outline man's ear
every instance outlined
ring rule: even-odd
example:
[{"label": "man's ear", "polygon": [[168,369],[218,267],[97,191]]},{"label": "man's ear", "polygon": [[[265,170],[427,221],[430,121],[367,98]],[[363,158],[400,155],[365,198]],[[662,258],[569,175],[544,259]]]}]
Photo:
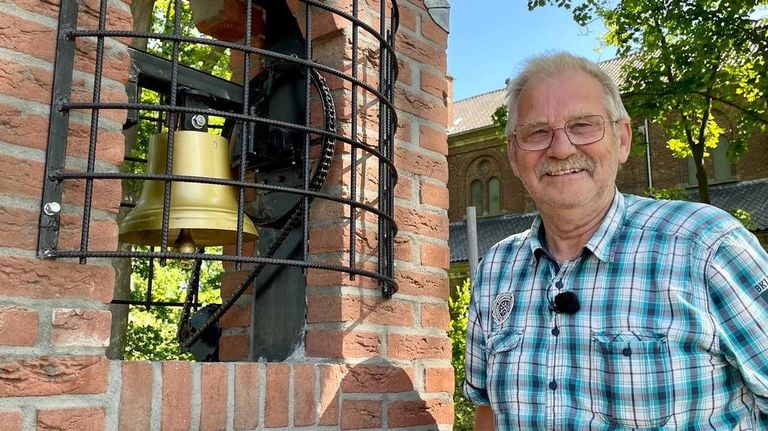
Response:
[{"label": "man's ear", "polygon": [[507,137],[507,154],[510,165],[515,176],[519,178],[518,164],[517,166],[516,154],[515,150],[516,150],[512,137]]},{"label": "man's ear", "polygon": [[620,120],[618,123],[618,134],[619,140],[618,159],[620,164],[624,164],[628,159],[631,147],[632,137],[632,128],[630,120]]}]

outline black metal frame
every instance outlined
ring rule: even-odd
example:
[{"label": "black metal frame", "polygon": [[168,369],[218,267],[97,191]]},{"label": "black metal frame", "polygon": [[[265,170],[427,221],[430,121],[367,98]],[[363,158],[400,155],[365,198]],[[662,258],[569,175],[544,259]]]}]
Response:
[{"label": "black metal frame", "polygon": [[[358,1],[354,0],[352,14],[334,8],[316,0],[304,0],[306,34],[311,35],[313,9],[340,16],[352,23],[352,74],[346,74],[312,60],[304,59],[250,46],[251,32],[246,32],[243,44],[180,36],[178,18],[172,35],[106,29],[107,0],[100,1],[98,29],[77,28],[78,0],[61,0],[48,143],[39,229],[38,256],[45,259],[76,258],[83,264],[90,258],[127,258],[212,260],[321,269],[348,273],[351,278],[360,275],[378,280],[384,297],[389,297],[398,290],[393,275],[393,241],[397,231],[393,217],[394,187],[398,177],[393,162],[394,132],[397,120],[393,103],[397,66],[394,50],[394,37],[398,23],[397,0],[381,1],[380,25],[381,33],[358,18]],[[355,175],[353,170],[350,198],[344,198],[309,189],[306,180],[303,188],[289,188],[243,181],[245,171],[241,169],[239,180],[223,180],[176,176],[169,174],[142,174],[101,172],[96,169],[97,134],[102,110],[126,110],[134,121],[139,110],[165,112],[175,125],[175,116],[187,113],[202,113],[242,122],[274,124],[306,133],[305,156],[309,150],[309,133],[348,143],[352,148],[352,162],[354,167],[361,151],[379,160],[379,199],[377,208],[357,200]],[[341,203],[349,208],[350,248],[347,265],[334,265],[308,261],[308,211],[303,211],[303,259],[291,259],[244,255],[242,249],[242,230],[244,213],[240,211],[238,226],[238,243],[234,255],[174,252],[168,248],[168,207],[170,203],[169,189],[172,181],[188,181],[235,186],[239,191],[239,206],[243,209],[245,189],[274,190],[302,196],[304,208],[308,207],[311,199],[323,199]],[[244,76],[249,76],[250,54],[273,58],[340,78],[351,83],[352,138],[308,126],[309,118],[302,124],[287,124],[267,118],[250,115],[247,109],[249,93],[248,82],[241,86],[180,65],[178,59],[179,43],[201,43],[242,51],[245,55]],[[163,242],[158,251],[95,250],[88,248],[93,194],[93,181],[98,179],[119,181],[128,179],[161,180],[166,182],[165,208],[163,220]],[[168,105],[146,105],[137,100],[121,103],[101,102],[101,90],[105,39],[127,37],[170,40],[175,46],[170,62],[133,49],[131,55],[138,72],[137,86],[147,88],[170,88]],[[65,250],[57,246],[62,212],[62,184],[70,180],[85,180],[85,196],[82,209],[81,239],[79,249]],[[71,102],[70,97],[75,55],[75,44],[78,38],[94,38],[97,43],[92,102]],[[369,271],[357,267],[355,251],[356,209],[374,213],[378,218],[378,271]],[[90,112],[90,139],[85,172],[66,166],[69,120],[71,111]],[[360,90],[378,99],[380,116],[378,146],[357,140],[358,107],[357,95]],[[379,88],[374,88],[358,79],[358,34],[361,30],[379,42]],[[176,90],[181,86],[202,87],[218,99],[239,107],[239,111],[215,109],[205,111],[176,105]],[[247,6],[246,28],[250,28],[253,0],[244,0]],[[308,179],[310,169],[308,157],[304,157],[303,176]],[[169,133],[168,160],[172,160],[173,134]],[[312,53],[312,37],[306,37],[306,53]],[[155,303],[148,298],[144,305],[179,305]],[[174,0],[178,12],[182,0]],[[307,95],[311,89],[307,77]]]}]

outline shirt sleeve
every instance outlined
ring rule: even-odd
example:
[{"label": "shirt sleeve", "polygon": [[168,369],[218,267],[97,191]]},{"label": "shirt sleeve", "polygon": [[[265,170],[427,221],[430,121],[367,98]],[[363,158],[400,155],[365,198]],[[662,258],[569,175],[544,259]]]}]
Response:
[{"label": "shirt sleeve", "polygon": [[706,268],[706,274],[713,315],[719,327],[720,346],[727,359],[738,368],[749,391],[754,395],[757,408],[768,415],[768,255],[760,245],[755,236],[745,229],[738,228],[725,236],[711,256]]},{"label": "shirt sleeve", "polygon": [[489,401],[486,386],[487,365],[485,332],[481,324],[480,301],[481,296],[479,291],[483,285],[481,277],[481,264],[472,287],[468,316],[466,345],[464,393],[471,402],[477,405],[488,405]]}]

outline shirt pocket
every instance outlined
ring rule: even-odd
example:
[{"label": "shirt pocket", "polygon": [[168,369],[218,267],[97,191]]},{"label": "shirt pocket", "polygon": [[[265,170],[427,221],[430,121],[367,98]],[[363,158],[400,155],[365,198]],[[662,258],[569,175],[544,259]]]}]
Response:
[{"label": "shirt pocket", "polygon": [[525,330],[507,328],[490,334],[486,342],[486,350],[488,362],[487,388],[489,400],[494,411],[508,410],[511,406],[512,392],[519,390],[517,380],[519,376],[520,352],[519,347]]},{"label": "shirt pocket", "polygon": [[602,420],[611,424],[637,429],[653,428],[663,426],[670,418],[672,405],[669,356],[666,336],[658,333],[641,331],[606,331],[592,333],[592,364],[594,379],[591,386],[593,410]]}]

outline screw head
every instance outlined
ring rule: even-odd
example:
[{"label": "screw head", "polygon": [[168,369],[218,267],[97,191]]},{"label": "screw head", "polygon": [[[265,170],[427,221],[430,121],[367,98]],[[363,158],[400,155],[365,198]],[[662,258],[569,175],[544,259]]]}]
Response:
[{"label": "screw head", "polygon": [[44,204],[43,211],[46,215],[51,216],[57,215],[61,210],[61,205],[57,202],[49,202]]},{"label": "screw head", "polygon": [[192,126],[196,128],[196,129],[200,129],[204,127],[206,125],[207,121],[207,120],[204,116],[200,114],[197,114],[192,117],[191,122]]}]

